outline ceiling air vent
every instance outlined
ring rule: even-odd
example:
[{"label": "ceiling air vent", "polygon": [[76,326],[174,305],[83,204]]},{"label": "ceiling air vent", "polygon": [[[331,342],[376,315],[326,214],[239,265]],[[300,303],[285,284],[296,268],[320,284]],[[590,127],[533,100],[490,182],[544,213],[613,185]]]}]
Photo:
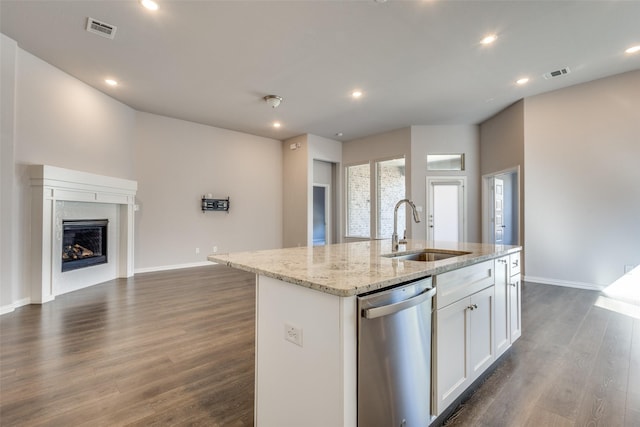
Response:
[{"label": "ceiling air vent", "polygon": [[91,33],[99,35],[110,39],[114,39],[117,28],[116,26],[109,24],[100,21],[89,17],[87,19],[87,23],[86,30]]},{"label": "ceiling air vent", "polygon": [[549,79],[562,76],[570,73],[570,69],[567,67],[561,69],[545,73],[543,75],[545,79]]}]

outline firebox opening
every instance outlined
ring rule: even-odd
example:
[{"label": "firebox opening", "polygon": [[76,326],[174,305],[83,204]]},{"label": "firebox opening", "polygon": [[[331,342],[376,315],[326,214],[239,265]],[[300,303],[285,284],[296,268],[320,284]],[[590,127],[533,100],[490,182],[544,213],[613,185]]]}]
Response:
[{"label": "firebox opening", "polygon": [[99,220],[63,220],[62,257],[62,272],[107,263],[107,235],[108,219],[101,219]]}]

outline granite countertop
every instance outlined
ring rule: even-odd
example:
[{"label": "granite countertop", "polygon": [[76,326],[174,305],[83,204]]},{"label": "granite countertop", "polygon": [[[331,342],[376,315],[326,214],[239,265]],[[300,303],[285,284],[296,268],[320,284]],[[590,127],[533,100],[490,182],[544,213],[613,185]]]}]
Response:
[{"label": "granite countertop", "polygon": [[320,246],[291,248],[209,255],[208,260],[242,270],[255,273],[342,297],[357,295],[391,286],[408,281],[442,273],[522,250],[519,246],[447,242],[428,242],[420,240],[411,240],[405,245],[400,245],[399,253],[417,252],[426,248],[435,248],[447,251],[463,251],[471,253],[439,261],[412,261],[389,258],[384,256],[391,254],[391,241],[389,239]]}]

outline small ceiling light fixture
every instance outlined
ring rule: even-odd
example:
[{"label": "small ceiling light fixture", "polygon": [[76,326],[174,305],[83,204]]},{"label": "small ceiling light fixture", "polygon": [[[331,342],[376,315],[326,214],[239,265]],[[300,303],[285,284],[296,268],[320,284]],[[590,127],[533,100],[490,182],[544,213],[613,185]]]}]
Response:
[{"label": "small ceiling light fixture", "polygon": [[355,90],[353,91],[352,91],[351,95],[354,99],[358,99],[358,98],[362,97],[363,93],[361,90]]},{"label": "small ceiling light fixture", "polygon": [[156,9],[157,11],[159,7],[158,5],[155,1],[151,0],[140,0],[141,5],[147,9],[155,11]]},{"label": "small ceiling light fixture", "polygon": [[516,79],[516,84],[521,85],[523,85],[529,82],[529,78],[528,77],[524,77],[517,80]]},{"label": "small ceiling light fixture", "polygon": [[491,44],[497,40],[497,35],[493,34],[491,34],[484,37],[484,38],[480,40],[480,43],[484,45],[487,45]]},{"label": "small ceiling light fixture", "polygon": [[343,135],[343,132],[337,132],[335,135],[335,136],[340,137],[344,136]]},{"label": "small ceiling light fixture", "polygon": [[115,80],[111,79],[105,79],[105,83],[109,85],[110,86],[117,86],[118,84],[119,83]]},{"label": "small ceiling light fixture", "polygon": [[281,127],[281,123],[276,121],[276,122],[273,123],[273,127],[275,128],[279,128]]},{"label": "small ceiling light fixture", "polygon": [[637,46],[633,46],[625,50],[625,53],[632,54],[632,53],[636,53],[640,51],[640,45],[635,45]]},{"label": "small ceiling light fixture", "polygon": [[264,101],[273,108],[277,108],[281,103],[283,100],[283,98],[279,96],[275,95],[268,95],[263,97]]}]

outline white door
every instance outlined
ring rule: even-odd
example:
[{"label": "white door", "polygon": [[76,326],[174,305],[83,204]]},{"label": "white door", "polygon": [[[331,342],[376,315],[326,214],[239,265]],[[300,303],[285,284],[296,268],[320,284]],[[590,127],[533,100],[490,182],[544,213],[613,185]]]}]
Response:
[{"label": "white door", "polygon": [[494,178],[494,224],[495,228],[494,232],[495,240],[495,244],[503,244],[504,240],[505,223],[504,222],[504,183],[503,179],[499,178]]},{"label": "white door", "polygon": [[427,200],[428,206],[427,229],[427,240],[434,241],[466,241],[466,223],[465,191],[466,177],[427,177]]}]

